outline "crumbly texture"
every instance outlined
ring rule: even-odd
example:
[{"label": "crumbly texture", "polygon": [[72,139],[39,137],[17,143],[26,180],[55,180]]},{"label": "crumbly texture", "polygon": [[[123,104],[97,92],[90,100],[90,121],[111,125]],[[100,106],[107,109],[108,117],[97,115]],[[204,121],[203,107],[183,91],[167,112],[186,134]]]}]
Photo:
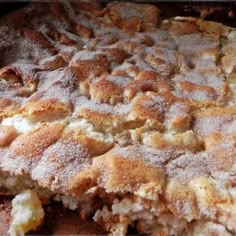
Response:
[{"label": "crumbly texture", "polygon": [[44,216],[44,211],[42,207],[41,202],[35,190],[26,190],[21,193],[15,196],[15,197],[12,201],[12,209],[11,213],[12,219],[11,226],[9,230],[9,234],[13,236],[23,235],[27,232],[31,230],[35,230],[42,223]]},{"label": "crumbly texture", "polygon": [[92,215],[96,222],[115,235],[126,235],[128,226],[135,227],[140,234],[165,235],[236,235],[236,191],[235,186],[236,158],[236,29],[217,23],[190,17],[177,17],[169,19],[160,19],[158,10],[154,5],[133,3],[109,3],[104,8],[98,3],[78,2],[33,3],[26,7],[3,17],[0,21],[0,119],[0,179],[2,194],[15,194],[29,188],[36,190],[42,202],[51,200],[62,201],[67,208],[78,209],[83,220]]},{"label": "crumbly texture", "polygon": [[[61,203],[53,202],[48,205],[44,205],[44,209],[45,215],[44,220],[44,224],[35,231],[31,231],[26,234],[29,235],[95,235],[93,236],[100,235],[105,235],[107,234],[102,227],[98,226],[94,221],[90,220],[81,220],[79,217],[79,212],[69,210],[64,208]],[[11,218],[11,212],[12,208],[11,203],[11,197],[2,197],[1,195],[0,202],[0,235],[8,235],[10,224]]]}]

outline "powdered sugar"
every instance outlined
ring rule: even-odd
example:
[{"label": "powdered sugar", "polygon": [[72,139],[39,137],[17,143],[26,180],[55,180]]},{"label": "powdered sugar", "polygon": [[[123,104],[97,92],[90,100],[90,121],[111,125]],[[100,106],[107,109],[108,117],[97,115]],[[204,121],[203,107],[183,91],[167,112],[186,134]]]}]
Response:
[{"label": "powdered sugar", "polygon": [[87,60],[93,60],[95,56],[96,56],[102,53],[98,51],[93,51],[83,50],[78,52],[73,56],[72,61]]},{"label": "powdered sugar", "polygon": [[176,42],[179,47],[180,51],[184,53],[186,56],[190,54],[190,55],[194,56],[194,53],[198,53],[203,51],[203,50],[215,48],[218,46],[218,42],[213,42],[204,37],[199,34],[187,34],[185,35],[180,36],[176,37],[176,35],[174,38]]},{"label": "powdered sugar", "polygon": [[161,48],[166,47],[164,48],[172,49],[172,50],[176,49],[176,44],[172,37],[170,36],[169,32],[164,30],[158,29],[154,30],[156,31],[150,32],[146,32],[142,34],[146,35],[152,39],[154,44],[155,45]]},{"label": "powdered sugar", "polygon": [[225,84],[224,82],[224,78],[222,75],[216,74],[210,74],[204,75],[200,73],[194,72],[196,71],[192,71],[185,75],[176,74],[172,81],[181,82],[190,82],[199,85],[203,85],[210,86],[215,89],[217,90],[222,89]]},{"label": "powdered sugar", "polygon": [[32,100],[41,99],[55,99],[67,104],[75,103],[76,97],[80,95],[79,94],[75,86],[75,79],[70,72],[66,69],[59,69],[52,71],[39,73],[38,76],[39,82],[38,87],[40,88],[38,92],[34,93],[33,95],[28,98],[28,101]]},{"label": "powdered sugar", "polygon": [[116,85],[120,87],[125,88],[132,79],[128,77],[116,76],[108,76],[107,79],[108,80],[112,82]]},{"label": "powdered sugar", "polygon": [[113,114],[116,115],[123,115],[127,114],[130,110],[131,105],[119,104],[115,105],[117,106],[108,105],[110,104],[92,102],[92,101],[85,104],[80,107],[82,108],[86,108],[86,109],[100,113],[111,115]]},{"label": "powdered sugar", "polygon": [[32,178],[36,180],[43,185],[50,186],[55,189],[65,190],[68,186],[69,181],[80,171],[89,165],[90,161],[90,155],[88,150],[80,145],[69,141],[63,142],[58,142],[52,145],[44,151],[42,159],[38,163],[36,167],[32,171]]},{"label": "powdered sugar", "polygon": [[165,113],[168,109],[169,108],[169,104],[164,100],[165,99],[159,96],[152,96],[150,100],[144,101],[142,104],[143,107],[148,109],[151,108],[161,113]]},{"label": "powdered sugar", "polygon": [[205,90],[201,89],[196,89],[191,91],[183,90],[182,91],[178,88],[177,87],[174,93],[176,95],[174,96],[186,98],[192,100],[194,100],[200,102],[214,101],[218,98],[217,97],[215,93],[211,93]]},{"label": "powdered sugar", "polygon": [[219,133],[217,132],[224,133],[235,133],[236,131],[236,116],[229,116],[225,115],[223,116],[218,116],[200,117],[196,119],[193,126],[193,130],[198,134],[202,136],[205,136],[214,133]]},{"label": "powdered sugar", "polygon": [[171,105],[166,115],[168,117],[183,117],[187,115],[189,111],[189,107],[182,103],[173,103],[175,104]]},{"label": "powdered sugar", "polygon": [[136,146],[132,146],[114,149],[113,152],[123,158],[128,158],[128,159],[144,161],[146,164],[162,168],[165,163],[181,155],[181,152],[179,151],[168,149],[159,150],[140,145]]},{"label": "powdered sugar", "polygon": [[186,183],[187,182],[199,176],[209,176],[210,174],[210,169],[207,162],[208,158],[207,153],[202,152],[204,153],[193,154],[191,153],[187,153],[172,161],[166,165],[166,172],[168,177],[171,178],[176,178],[182,182]]},{"label": "powdered sugar", "polygon": [[154,57],[159,58],[163,60],[168,64],[170,64],[177,65],[178,63],[176,55],[176,51],[175,50],[171,50],[166,48],[165,49],[157,47],[150,47],[152,48],[147,48],[147,53],[149,53],[153,55]]},{"label": "powdered sugar", "polygon": [[[188,183],[200,176],[216,178],[215,188],[222,193],[225,186],[235,182],[235,164],[234,141],[229,144],[229,137],[236,132],[235,114],[212,115],[208,117],[194,116],[204,106],[217,106],[219,101],[224,107],[228,98],[225,77],[220,67],[222,53],[228,53],[235,48],[234,37],[231,32],[230,39],[223,38],[224,47],[212,38],[204,36],[204,32],[191,34],[186,27],[184,34],[176,36],[170,29],[173,19],[169,19],[165,26],[162,21],[156,28],[151,15],[144,16],[148,10],[131,3],[118,3],[117,6],[124,5],[121,9],[115,9],[124,20],[130,19],[126,22],[115,22],[109,7],[101,11],[89,12],[79,9],[73,9],[73,5],[68,2],[62,4],[60,21],[50,12],[48,4],[26,10],[30,29],[28,33],[41,32],[45,37],[45,43],[53,46],[56,55],[42,48],[36,41],[27,39],[20,31],[25,29],[14,30],[4,25],[0,26],[0,66],[11,64],[19,79],[5,76],[0,81],[0,96],[17,102],[21,112],[25,102],[52,99],[65,103],[73,112],[62,121],[59,116],[58,123],[66,126],[50,143],[46,143],[55,133],[54,127],[46,138],[31,138],[31,131],[36,132],[44,125],[52,126],[51,122],[38,127],[30,127],[28,123],[12,115],[12,112],[18,114],[18,110],[13,107],[12,111],[2,114],[10,116],[3,120],[3,125],[13,125],[22,133],[7,147],[1,150],[1,170],[8,171],[13,175],[18,174],[31,181],[37,181],[40,186],[48,188],[55,193],[66,194],[61,199],[69,204],[71,197],[69,186],[76,175],[85,170],[92,174],[84,177],[92,180],[96,188],[106,190],[106,185],[99,183],[99,178],[103,179],[103,184],[110,180],[107,174],[111,167],[110,161],[105,169],[99,170],[93,175],[94,168],[98,168],[90,158],[98,151],[88,150],[87,146],[93,150],[93,145],[106,145],[112,149],[110,158],[117,157],[132,160],[135,164],[139,161],[158,170],[163,174],[163,189],[158,189],[158,193],[146,202],[139,205],[133,202],[146,197],[147,195],[134,196],[129,192],[133,209],[124,209],[128,202],[122,201],[122,192],[129,191],[119,187],[119,204],[111,208],[119,221],[122,214],[129,215],[130,211],[137,212],[143,221],[137,223],[140,227],[152,225],[157,228],[160,224],[170,228],[170,232],[181,231],[188,223],[172,212],[172,208],[164,202],[166,183],[173,180]],[[116,105],[94,101],[91,82],[103,80],[112,87],[120,87],[119,91],[131,92],[129,97],[126,92]],[[107,67],[98,78],[92,75],[82,80],[78,78],[80,69],[76,70],[75,77],[71,72],[68,63],[74,67],[86,64],[99,68],[103,66],[95,63],[100,57],[109,59]],[[204,137],[215,132],[225,135],[224,140],[226,146],[217,145],[219,149],[209,148]],[[59,55],[65,62],[65,67],[47,72],[40,64],[53,61]],[[131,34],[123,32],[119,27],[131,24],[134,17],[141,20],[141,31]],[[181,145],[174,147],[175,142],[200,143],[194,153],[181,149]],[[187,198],[185,203],[176,202],[178,210],[187,215],[192,210]],[[208,217],[215,216],[216,208],[208,213],[198,198],[197,206],[201,215]],[[150,140],[156,136],[160,141],[155,148],[146,147],[152,142],[144,142],[147,136]],[[76,142],[65,135],[76,130],[82,133]],[[19,90],[32,88],[32,96],[22,98]],[[173,131],[175,121],[179,122],[185,128]],[[77,202],[70,201],[73,209],[78,207]],[[89,143],[83,142],[82,135],[88,137]],[[87,39],[79,35],[93,33]],[[105,219],[112,216],[107,208]],[[148,120],[149,112],[153,114],[153,121]],[[227,158],[221,158],[224,152],[228,154]],[[137,219],[134,215],[128,219],[132,221]],[[151,208],[143,210],[150,202]],[[116,142],[119,135],[123,142]],[[162,203],[165,214],[160,213],[162,207]],[[111,166],[118,171],[119,166]],[[4,101],[2,111],[6,110]],[[98,197],[107,198],[106,194]],[[144,218],[151,221],[144,223]],[[46,127],[44,135],[50,128]],[[142,121],[141,113],[145,113]],[[193,19],[188,21],[195,24]]]},{"label": "powdered sugar", "polygon": [[63,80],[64,75],[65,77],[66,70],[64,69],[59,69],[51,71],[46,71],[38,72],[37,74],[38,82],[39,80],[38,87],[40,90],[44,90],[50,87],[54,82]]}]

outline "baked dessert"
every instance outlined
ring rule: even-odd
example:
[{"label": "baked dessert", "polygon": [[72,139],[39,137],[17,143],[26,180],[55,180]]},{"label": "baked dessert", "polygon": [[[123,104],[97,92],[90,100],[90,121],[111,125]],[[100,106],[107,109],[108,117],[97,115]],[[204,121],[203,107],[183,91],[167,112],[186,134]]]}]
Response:
[{"label": "baked dessert", "polygon": [[[160,19],[158,8],[149,4],[127,3],[111,3],[103,6],[97,2],[90,3],[83,1],[67,3],[33,3],[24,8],[7,15],[0,20],[0,114],[1,118],[0,133],[0,175],[1,195],[14,195],[10,234],[23,234],[38,227],[43,221],[43,212],[42,205],[55,201],[63,202],[64,207],[77,211],[82,219],[90,217],[110,233],[116,235],[126,235],[128,226],[135,227],[140,234],[165,235],[236,235],[236,194],[235,183],[236,133],[235,129],[236,115],[235,99],[236,93],[236,29],[217,23],[190,17],[177,17],[169,19]],[[22,222],[17,216],[29,212]]]}]

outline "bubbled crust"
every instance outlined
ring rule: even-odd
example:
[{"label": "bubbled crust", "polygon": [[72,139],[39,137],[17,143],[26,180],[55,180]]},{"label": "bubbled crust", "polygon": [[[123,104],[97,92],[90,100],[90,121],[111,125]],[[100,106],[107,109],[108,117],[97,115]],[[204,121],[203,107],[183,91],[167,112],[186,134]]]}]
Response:
[{"label": "bubbled crust", "polygon": [[[115,227],[136,223],[139,233],[162,235],[194,235],[205,234],[232,235],[236,234],[235,155],[236,131],[235,127],[236,71],[236,30],[218,23],[190,17],[179,17],[161,20],[159,16],[159,11],[154,5],[133,3],[110,3],[103,7],[98,3],[78,2],[32,3],[26,8],[5,16],[0,21],[0,51],[2,55],[0,62],[0,137],[0,170],[5,175],[18,176],[53,194],[61,194],[81,200],[93,214],[98,208],[108,212],[116,210],[116,202],[123,199],[135,202],[137,210],[140,203],[143,208],[142,213],[112,213],[107,219],[96,216],[96,220],[107,229],[113,231]],[[86,205],[92,198],[94,202],[92,206]],[[148,215],[151,222],[146,222],[144,215]]]},{"label": "bubbled crust", "polygon": [[9,156],[12,156],[12,158],[21,159],[21,157],[25,157],[26,161],[28,159],[32,159],[32,161],[40,154],[44,151],[45,148],[49,146],[53,143],[60,137],[60,133],[61,133],[63,129],[63,125],[57,124],[53,124],[51,125],[43,125],[37,129],[29,133],[18,136],[18,138],[12,142],[9,148]]},{"label": "bubbled crust", "polygon": [[122,3],[114,3],[116,4],[111,4],[108,8],[108,13],[110,17],[114,24],[126,31],[129,32],[135,31],[139,31],[149,24],[156,25],[158,21],[158,16],[159,10],[155,7],[150,5],[142,4],[135,4],[129,5]]},{"label": "bubbled crust", "polygon": [[78,79],[83,80],[91,77],[98,76],[105,72],[109,70],[109,66],[107,58],[105,54],[99,53],[94,52],[80,51],[72,58],[69,64],[71,71],[75,74]]},{"label": "bubbled crust", "polygon": [[[109,152],[104,155],[94,159],[93,165],[95,169],[94,172],[99,171],[99,177],[98,181],[101,181],[102,186],[103,184],[107,192],[125,192],[129,191],[131,192],[137,190],[142,184],[156,182],[161,188],[164,181],[164,174],[162,170],[154,167],[145,163],[141,160],[137,160],[127,159],[127,157],[119,155],[119,153],[117,153],[115,148],[111,153]],[[126,171],[129,170],[129,172]]]},{"label": "bubbled crust", "polygon": [[46,100],[30,101],[25,103],[22,109],[22,114],[27,116],[30,119],[34,121],[45,121],[56,120],[62,118],[62,119],[69,115],[70,115],[71,111],[70,106],[66,105],[59,101],[54,99],[44,99]]}]

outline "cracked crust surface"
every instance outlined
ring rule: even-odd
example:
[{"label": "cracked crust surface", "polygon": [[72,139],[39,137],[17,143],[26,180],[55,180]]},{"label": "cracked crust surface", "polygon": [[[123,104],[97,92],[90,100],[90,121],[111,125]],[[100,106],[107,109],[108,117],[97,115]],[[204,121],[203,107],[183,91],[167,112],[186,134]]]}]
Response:
[{"label": "cracked crust surface", "polygon": [[236,71],[236,29],[225,26],[219,23],[206,21],[191,17],[177,17],[169,19],[160,19],[158,9],[154,6],[146,4],[123,3],[110,3],[104,8],[98,3],[87,3],[82,1],[77,3],[33,3],[24,8],[5,16],[0,21],[0,51],[2,55],[0,62],[0,171],[1,175],[0,184],[3,194],[15,194],[28,188],[35,188],[43,203],[52,200],[62,201],[67,208],[78,209],[82,218],[90,216],[107,230],[115,234],[125,235],[130,224],[140,233],[162,235],[234,235],[236,231],[235,151],[236,133],[235,127]]}]

